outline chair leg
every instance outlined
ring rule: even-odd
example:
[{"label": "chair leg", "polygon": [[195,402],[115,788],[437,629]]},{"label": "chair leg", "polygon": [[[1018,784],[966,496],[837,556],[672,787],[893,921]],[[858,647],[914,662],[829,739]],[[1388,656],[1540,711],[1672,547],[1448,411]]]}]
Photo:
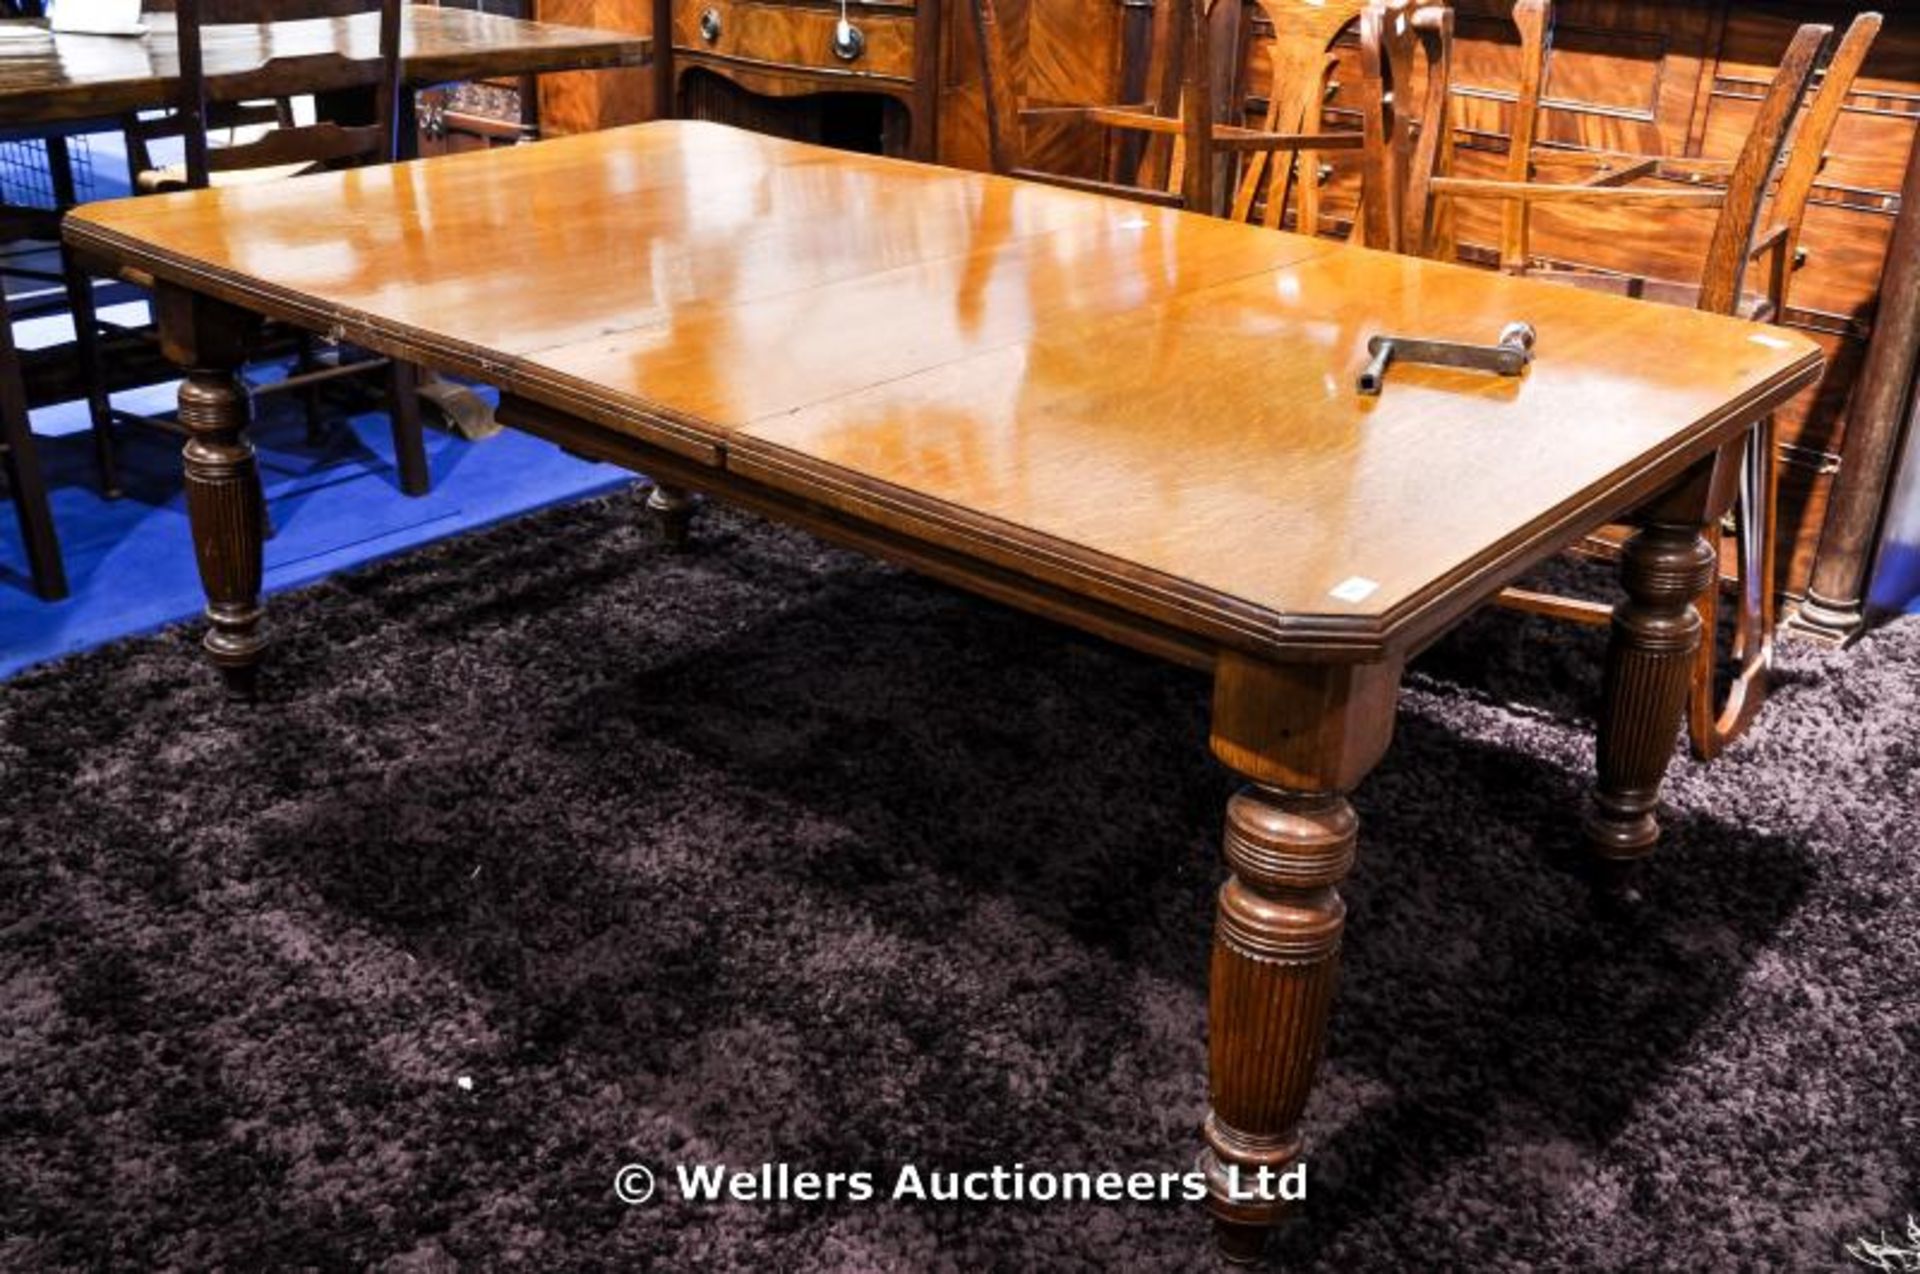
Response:
[{"label": "chair leg", "polygon": [[64,246],[61,251],[65,290],[75,335],[75,345],[85,387],[96,473],[103,496],[109,500],[121,498],[123,491],[118,470],[117,453],[111,397],[100,347],[100,332],[91,277]]},{"label": "chair leg", "polygon": [[[86,391],[95,461],[102,494],[108,499],[118,499],[122,493],[117,467],[111,401],[99,347],[100,332],[91,278],[72,252],[62,243],[60,250],[64,288]],[[79,202],[67,138],[55,135],[45,139],[49,179],[57,208],[70,209]]]},{"label": "chair leg", "polygon": [[1736,569],[1739,608],[1731,652],[1737,668],[1723,700],[1716,691],[1718,583],[1701,598],[1700,607],[1706,630],[1693,672],[1689,710],[1689,742],[1694,757],[1709,762],[1744,733],[1764,703],[1770,687],[1777,621],[1775,523],[1778,484],[1771,417],[1756,425],[1746,440],[1741,483],[1733,510],[1738,551]]},{"label": "chair leg", "polygon": [[[300,392],[305,420],[306,439],[309,445],[318,446],[325,441],[325,432],[321,409],[321,392],[319,383],[311,383],[301,387]],[[305,374],[316,370],[313,334],[302,329],[296,336],[296,374]]]},{"label": "chair leg", "polygon": [[35,591],[43,600],[54,601],[68,596],[68,585],[28,419],[26,398],[11,330],[11,317],[0,295],[0,459],[15,506]]},{"label": "chair leg", "polygon": [[402,492],[410,496],[425,495],[430,488],[430,477],[425,450],[419,403],[417,366],[393,359],[389,365],[389,408],[396,460]]}]

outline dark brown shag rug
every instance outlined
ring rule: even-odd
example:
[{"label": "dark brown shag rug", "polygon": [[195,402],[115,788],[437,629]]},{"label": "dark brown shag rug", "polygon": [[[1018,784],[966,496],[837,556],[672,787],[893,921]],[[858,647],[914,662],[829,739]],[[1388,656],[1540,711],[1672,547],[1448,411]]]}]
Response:
[{"label": "dark brown shag rug", "polygon": [[[899,1165],[1184,1171],[1204,1108],[1204,979],[1226,778],[1205,752],[1206,681],[717,508],[707,510],[693,553],[667,555],[629,494],[544,513],[279,599],[266,701],[225,703],[183,630],[98,651],[0,685],[0,1269],[1197,1269],[1211,1264],[1200,1210],[1180,1205],[700,1204],[615,1199],[616,1168],[718,1162],[891,1174]],[[1748,741],[1709,768],[1677,761],[1664,846],[1637,914],[1603,915],[1568,862],[1587,779],[1600,633],[1488,613],[1417,665],[1391,756],[1355,799],[1363,821],[1342,995],[1311,1122],[1310,1204],[1278,1252],[1291,1269],[1807,1269],[1844,1267],[1849,1241],[1901,1234],[1920,1197],[1920,620],[1891,624],[1842,655],[1788,646],[1782,688]]]}]

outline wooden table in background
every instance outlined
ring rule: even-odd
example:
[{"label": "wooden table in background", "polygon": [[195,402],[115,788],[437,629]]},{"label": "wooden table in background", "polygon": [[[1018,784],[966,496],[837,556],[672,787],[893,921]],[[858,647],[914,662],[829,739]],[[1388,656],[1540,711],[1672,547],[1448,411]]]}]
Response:
[{"label": "wooden table in background", "polygon": [[[1347,797],[1387,749],[1404,661],[1526,570],[1597,524],[1641,510],[1610,644],[1589,842],[1605,862],[1633,861],[1653,848],[1658,790],[1675,741],[1699,624],[1691,603],[1713,572],[1702,530],[1729,502],[1731,467],[1716,461],[1748,425],[1818,377],[1822,360],[1811,340],[1774,329],[964,172],[833,152],[702,123],[660,124],[263,187],[98,204],[68,218],[71,243],[156,277],[165,348],[184,369],[185,473],[216,663],[245,688],[263,654],[260,495],[237,368],[261,314],[338,333],[386,354],[498,383],[504,422],[676,485],[700,489],[999,600],[1213,674],[1213,752],[1247,782],[1229,806],[1211,982],[1212,1105],[1202,1154],[1222,1243],[1246,1255],[1279,1205],[1228,1197],[1226,1169],[1290,1163],[1326,1029],[1344,923],[1337,887],[1355,863],[1356,821]],[[1396,365],[1379,399],[1355,393],[1368,337],[1382,331],[1484,342],[1514,319],[1538,329],[1538,360],[1522,380]]]},{"label": "wooden table in background", "polygon": [[[143,18],[150,32],[142,38],[47,33],[39,20],[0,20],[0,129],[40,135],[50,131],[85,132],[139,111],[169,108],[175,100],[178,67],[172,13],[154,13]],[[457,80],[642,66],[649,61],[652,41],[648,36],[516,19],[467,10],[414,5],[406,7],[402,46],[405,83],[415,89]],[[296,57],[337,49],[376,54],[379,14],[370,12],[343,18],[276,23],[269,27],[216,29],[209,37],[205,61],[212,77],[257,69],[270,58]],[[35,407],[78,398],[88,391],[71,343],[22,352],[25,397]],[[165,378],[166,371],[142,341],[115,338],[106,361],[110,390],[118,391]],[[454,387],[431,381],[427,387],[448,412],[474,418],[486,415],[485,403]],[[401,129],[403,145],[411,143],[416,131],[409,119]],[[403,106],[411,112],[411,93],[403,95]],[[28,31],[43,32],[42,38],[21,38]]]},{"label": "wooden table in background", "polygon": [[[57,33],[39,41],[20,37],[25,30],[46,27],[41,21],[0,21],[0,127],[98,120],[172,105],[179,72],[172,14],[158,13],[144,17],[150,33],[138,38]],[[649,37],[524,21],[465,10],[413,5],[406,7],[402,44],[405,82],[415,87],[451,81],[552,71],[638,66],[649,59]],[[218,29],[219,39],[209,37],[205,54],[208,75],[213,78],[260,68],[271,58],[289,58],[337,50],[370,58],[377,55],[378,14],[368,13],[343,18],[277,23],[267,27]]]}]

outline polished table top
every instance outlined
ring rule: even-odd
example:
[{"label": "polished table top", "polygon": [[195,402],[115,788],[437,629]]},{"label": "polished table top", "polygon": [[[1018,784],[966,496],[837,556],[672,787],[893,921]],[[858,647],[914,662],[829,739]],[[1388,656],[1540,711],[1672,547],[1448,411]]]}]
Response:
[{"label": "polished table top", "polygon": [[[149,33],[139,38],[45,32],[44,21],[0,21],[0,125],[95,118],[171,104],[178,69],[173,15],[161,12],[143,17]],[[407,82],[420,85],[499,75],[637,65],[646,62],[651,44],[648,37],[515,19],[468,10],[415,5],[405,7],[402,52]],[[343,18],[273,23],[262,27],[209,27],[206,38],[206,67],[212,77],[257,69],[270,59],[336,51],[369,57],[377,56],[379,14],[366,13]]]},{"label": "polished table top", "polygon": [[[462,372],[741,476],[1215,640],[1289,657],[1372,659],[1408,650],[1579,532],[1645,498],[1817,374],[1820,354],[1805,337],[1771,328],[967,172],[831,151],[707,124],[666,122],[528,146],[261,186],[92,205],[69,218],[70,240],[174,282]],[[1397,364],[1378,399],[1355,393],[1368,337],[1383,331],[1486,343],[1515,319],[1538,330],[1537,361],[1522,380]]]}]

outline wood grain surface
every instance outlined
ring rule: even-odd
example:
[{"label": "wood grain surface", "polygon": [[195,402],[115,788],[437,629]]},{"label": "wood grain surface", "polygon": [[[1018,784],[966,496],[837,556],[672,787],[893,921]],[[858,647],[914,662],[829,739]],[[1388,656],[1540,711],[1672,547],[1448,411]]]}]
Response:
[{"label": "wood grain surface", "polygon": [[[1383,659],[1426,640],[1524,567],[1658,489],[1819,373],[1817,347],[1793,333],[1083,194],[785,142],[706,124],[663,122],[525,147],[310,178],[276,188],[211,191],[91,206],[68,219],[71,242],[179,285],[423,362],[484,377],[521,396],[752,483],[1221,644],[1289,658]],[[1380,399],[1354,393],[1368,338],[1380,331],[1483,342],[1517,318],[1539,331],[1538,361],[1521,381],[1415,366],[1396,366]]]}]

